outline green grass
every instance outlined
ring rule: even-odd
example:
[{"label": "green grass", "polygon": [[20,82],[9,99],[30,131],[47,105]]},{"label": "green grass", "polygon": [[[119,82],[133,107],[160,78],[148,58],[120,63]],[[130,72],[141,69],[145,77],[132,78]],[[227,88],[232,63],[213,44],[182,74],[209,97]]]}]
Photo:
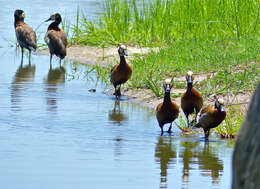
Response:
[{"label": "green grass", "polygon": [[207,79],[200,83],[200,86],[202,90],[203,94],[208,96],[214,94],[218,95],[221,94],[232,94],[243,93],[255,90],[255,88],[259,82],[260,80],[260,66],[258,65],[253,65],[251,66],[243,69],[236,73],[234,73],[231,71],[221,71],[217,73],[214,77],[210,78]]},{"label": "green grass", "polygon": [[[77,9],[77,22],[73,29],[73,42],[88,45],[103,47],[125,43],[137,46],[160,46],[159,52],[152,52],[146,55],[137,56],[130,62],[133,69],[133,74],[131,79],[128,83],[128,87],[133,88],[150,88],[156,96],[162,96],[163,92],[161,88],[162,82],[167,76],[173,78],[183,76],[188,70],[192,70],[196,74],[211,72],[218,72],[218,74],[197,85],[206,97],[212,93],[222,94],[228,92],[236,93],[245,90],[253,90],[256,84],[259,80],[257,76],[258,70],[254,73],[253,69],[234,74],[232,71],[238,67],[243,68],[251,67],[251,63],[259,61],[260,41],[260,23],[260,5],[257,0],[163,0],[152,0],[142,1],[132,0],[128,1],[124,0],[105,0],[103,11],[100,17],[93,21],[88,20],[84,13],[80,14],[80,8]],[[176,80],[173,85],[178,88],[182,88],[186,86],[185,82]],[[108,75],[110,71],[106,70],[101,74],[104,79],[109,82]],[[255,67],[256,71],[260,67],[256,65]]]},{"label": "green grass", "polygon": [[[200,83],[195,83],[196,87],[200,89],[206,97],[214,92],[215,94],[232,93],[236,93],[250,90],[254,90],[257,83],[260,80],[259,75],[259,64],[254,62],[260,61],[260,54],[258,53],[260,50],[260,40],[256,38],[253,39],[247,39],[203,40],[199,40],[179,41],[166,48],[161,49],[159,52],[152,52],[143,56],[136,57],[131,62],[133,70],[133,74],[131,79],[129,82],[129,86],[133,88],[157,88],[157,91],[161,88],[162,82],[166,77],[182,77],[186,74],[188,70],[192,70],[196,74],[211,72],[218,72],[213,77],[209,77]],[[187,86],[183,77],[183,81],[176,80],[174,83],[174,88],[183,88]],[[155,92],[156,96],[160,96],[164,93]],[[233,72],[237,69],[237,73]],[[242,70],[238,70],[239,67]]]},{"label": "green grass", "polygon": [[77,16],[77,23],[74,29],[74,42],[84,44],[98,46],[102,45],[106,46],[115,45],[119,43],[124,43],[145,46],[155,46],[172,43],[179,40],[196,39],[225,38],[234,38],[239,39],[259,35],[260,7],[258,0],[145,0],[141,1],[133,0],[106,0],[103,9],[103,14],[97,19],[93,21],[88,20],[83,12],[79,19]]},{"label": "green grass", "polygon": [[245,114],[246,110],[243,110],[241,106],[239,105],[235,106],[229,106],[226,118],[221,125],[215,128],[214,131],[223,138],[233,138],[236,136],[237,136],[239,130],[245,116]]},{"label": "green grass", "polygon": [[[88,20],[84,13],[80,14],[80,10],[78,7],[76,24],[73,28],[73,36],[70,41],[74,43],[105,48],[110,46],[114,47],[121,43],[138,47],[158,47],[159,51],[141,55],[136,55],[130,62],[133,72],[131,79],[128,81],[125,87],[134,89],[139,88],[150,89],[157,97],[162,97],[164,93],[162,89],[162,84],[165,79],[169,77],[173,79],[174,90],[187,87],[183,76],[191,69],[195,75],[195,86],[203,95],[206,98],[213,94],[236,94],[242,92],[253,91],[260,80],[260,52],[260,4],[258,0],[145,0],[141,1],[133,0],[105,0],[103,11],[100,17],[92,21]],[[214,130],[222,136],[232,138],[237,132],[244,116],[244,113],[234,107],[230,107],[225,122]],[[96,64],[95,69],[99,78],[109,84],[110,82],[109,78],[111,65],[104,68]],[[196,76],[203,73],[213,73],[204,80],[200,82],[196,82]],[[174,97],[178,97],[182,94],[174,93]]]}]

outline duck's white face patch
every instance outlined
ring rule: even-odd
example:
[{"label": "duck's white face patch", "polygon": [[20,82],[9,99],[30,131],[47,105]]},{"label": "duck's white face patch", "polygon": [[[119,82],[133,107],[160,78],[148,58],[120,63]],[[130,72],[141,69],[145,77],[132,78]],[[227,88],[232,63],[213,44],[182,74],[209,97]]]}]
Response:
[{"label": "duck's white face patch", "polygon": [[126,50],[127,49],[125,45],[121,44],[120,47],[121,48],[124,50]]},{"label": "duck's white face patch", "polygon": [[56,13],[52,13],[50,16],[51,20],[55,20],[55,17]]},{"label": "duck's white face patch", "polygon": [[187,74],[188,76],[192,76],[193,74],[193,72],[192,71],[188,71]]},{"label": "duck's white face patch", "polygon": [[166,80],[165,78],[165,84],[171,84],[171,78],[167,78]]},{"label": "duck's white face patch", "polygon": [[219,104],[224,105],[224,100],[220,98],[218,100]]}]

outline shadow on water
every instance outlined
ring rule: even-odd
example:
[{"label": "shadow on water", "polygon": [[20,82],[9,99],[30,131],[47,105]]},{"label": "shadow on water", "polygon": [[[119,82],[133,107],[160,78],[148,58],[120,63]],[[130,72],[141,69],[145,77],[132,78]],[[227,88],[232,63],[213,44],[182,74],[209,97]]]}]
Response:
[{"label": "shadow on water", "polygon": [[123,113],[120,109],[120,100],[115,100],[114,102],[114,106],[112,110],[110,111],[109,112],[109,116],[108,114],[109,120],[110,120],[119,125],[121,125],[123,121],[128,120],[128,119]]},{"label": "shadow on water", "polygon": [[11,86],[11,110],[18,111],[19,111],[21,107],[19,105],[22,101],[23,94],[24,92],[27,88],[25,84],[28,83],[30,83],[34,81],[35,73],[35,69],[36,71],[35,65],[28,64],[24,66],[25,65],[21,64],[20,65],[15,73]]},{"label": "shadow on water", "polygon": [[54,69],[50,66],[47,76],[44,81],[46,86],[45,90],[46,96],[46,100],[47,108],[48,112],[54,113],[56,112],[58,107],[57,104],[57,94],[58,88],[60,85],[64,85],[66,77],[65,76],[66,72],[65,68],[61,66]]}]

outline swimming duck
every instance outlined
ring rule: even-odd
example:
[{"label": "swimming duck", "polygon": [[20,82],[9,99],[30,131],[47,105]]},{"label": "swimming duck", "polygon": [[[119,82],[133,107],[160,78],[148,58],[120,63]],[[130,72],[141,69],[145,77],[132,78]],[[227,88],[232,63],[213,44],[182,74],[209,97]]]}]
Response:
[{"label": "swimming duck", "polygon": [[59,28],[59,24],[61,23],[62,19],[60,14],[59,13],[55,13],[51,15],[50,18],[44,22],[53,21],[48,27],[44,40],[48,46],[50,54],[50,65],[51,63],[53,54],[60,58],[60,63],[61,65],[61,60],[66,56],[67,38],[66,34],[65,33],[62,29]]},{"label": "swimming duck", "polygon": [[[131,67],[128,65],[125,59],[125,56],[128,56],[127,51],[127,49],[125,45],[120,45],[118,51],[120,58],[120,63],[114,66],[111,70],[111,76],[110,80],[114,86],[115,90],[115,92],[114,94],[117,98],[121,96],[121,94],[120,90],[121,84],[123,84],[131,77],[132,71]],[[116,87],[119,86],[118,88]]]},{"label": "swimming duck", "polygon": [[226,116],[226,112],[224,109],[224,100],[219,98],[216,98],[214,107],[210,106],[208,106],[202,109],[200,115],[198,122],[195,126],[195,127],[200,128],[200,127],[203,128],[205,135],[205,139],[208,139],[208,137],[210,133],[210,129],[213,128],[217,127],[225,118]]},{"label": "swimming duck", "polygon": [[156,114],[157,120],[161,129],[161,136],[163,133],[163,128],[164,124],[169,123],[170,123],[170,126],[168,130],[169,134],[171,132],[172,124],[173,121],[178,117],[179,113],[179,107],[176,103],[171,101],[170,95],[171,87],[172,89],[171,79],[166,79],[163,85],[165,92],[164,98],[163,102],[158,105],[156,109]]},{"label": "swimming duck", "polygon": [[187,89],[185,93],[182,95],[181,100],[181,107],[186,117],[187,121],[187,126],[189,127],[190,124],[189,119],[189,115],[195,112],[196,114],[196,116],[194,120],[196,124],[197,122],[197,116],[203,105],[203,99],[201,93],[196,90],[193,86],[193,79],[194,79],[192,71],[188,71],[187,75],[186,76],[187,85]]},{"label": "swimming duck", "polygon": [[22,56],[21,62],[23,62],[23,58],[24,48],[26,48],[29,52],[29,62],[30,64],[31,55],[31,51],[36,51],[37,46],[36,35],[35,31],[33,30],[31,26],[30,26],[24,22],[25,14],[23,10],[17,9],[14,13],[14,24],[17,40],[21,48]]}]

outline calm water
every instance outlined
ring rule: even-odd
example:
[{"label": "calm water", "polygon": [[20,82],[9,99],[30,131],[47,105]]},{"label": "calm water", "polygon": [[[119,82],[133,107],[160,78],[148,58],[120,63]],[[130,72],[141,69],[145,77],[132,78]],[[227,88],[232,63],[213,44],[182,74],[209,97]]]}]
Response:
[{"label": "calm water", "polygon": [[[92,19],[99,11],[98,1],[47,0],[23,1],[15,0],[1,2],[0,21],[0,51],[0,98],[0,181],[2,188],[9,189],[54,189],[117,188],[216,188],[229,188],[231,175],[231,157],[233,144],[211,136],[211,142],[205,144],[201,139],[201,135],[184,136],[176,128],[172,136],[166,134],[161,138],[154,111],[132,104],[127,98],[119,102],[103,93],[107,86],[96,80],[95,73],[86,74],[90,68],[84,65],[66,61],[59,67],[58,60],[53,59],[53,69],[49,69],[49,57],[32,55],[32,64],[29,66],[27,57],[24,58],[24,64],[20,65],[20,55],[10,44],[15,38],[13,26],[13,11],[18,8],[24,9],[27,16],[26,21],[35,28],[53,12],[59,12],[67,15],[68,19],[73,20],[78,3]],[[46,30],[47,25],[42,25],[38,32]],[[95,88],[97,93],[92,93],[87,90]]]}]

